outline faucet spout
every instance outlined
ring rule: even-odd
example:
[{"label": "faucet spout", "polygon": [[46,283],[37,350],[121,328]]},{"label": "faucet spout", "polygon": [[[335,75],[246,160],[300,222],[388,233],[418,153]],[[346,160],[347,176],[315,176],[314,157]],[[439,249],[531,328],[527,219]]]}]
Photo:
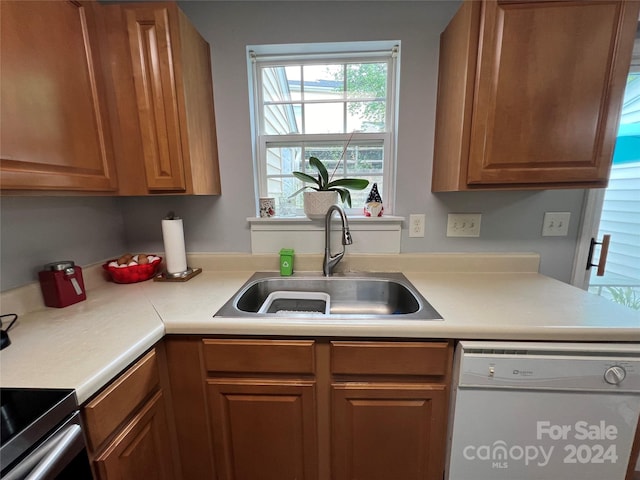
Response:
[{"label": "faucet spout", "polygon": [[[346,215],[341,207],[337,205],[332,205],[328,210],[325,216],[325,245],[323,265],[323,272],[324,276],[332,276],[334,268],[344,255],[346,245],[351,245],[353,242],[349,229],[348,222]],[[331,219],[334,212],[338,212],[341,219],[342,227],[342,251],[334,255],[331,254],[330,242],[331,230]]]}]

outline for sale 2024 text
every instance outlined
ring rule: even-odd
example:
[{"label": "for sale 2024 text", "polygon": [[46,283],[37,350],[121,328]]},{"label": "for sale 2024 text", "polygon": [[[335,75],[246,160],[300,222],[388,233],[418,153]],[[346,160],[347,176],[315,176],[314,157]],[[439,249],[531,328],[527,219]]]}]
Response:
[{"label": "for sale 2024 text", "polygon": [[509,462],[523,463],[527,466],[532,465],[543,467],[547,466],[554,455],[555,445],[549,445],[549,441],[558,442],[569,442],[562,446],[563,463],[569,464],[573,463],[592,464],[617,463],[618,458],[614,442],[618,437],[618,428],[603,421],[594,424],[587,421],[578,421],[573,424],[556,424],[543,420],[536,422],[536,439],[546,444],[532,445],[508,445],[504,440],[498,440],[491,444],[475,446],[467,445],[463,450],[463,455],[466,460],[473,461],[491,461],[493,468],[501,469],[509,468]]}]

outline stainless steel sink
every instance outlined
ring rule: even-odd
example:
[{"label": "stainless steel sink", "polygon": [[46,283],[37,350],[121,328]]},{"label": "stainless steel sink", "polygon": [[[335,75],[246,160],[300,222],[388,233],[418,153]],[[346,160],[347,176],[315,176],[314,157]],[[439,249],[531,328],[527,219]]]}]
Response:
[{"label": "stainless steel sink", "polygon": [[380,319],[427,320],[442,320],[438,313],[401,273],[393,273],[339,274],[329,277],[313,274],[295,274],[289,277],[282,277],[272,272],[257,272],[241,288],[215,315],[229,317],[268,317],[283,316],[325,318],[338,317]]}]

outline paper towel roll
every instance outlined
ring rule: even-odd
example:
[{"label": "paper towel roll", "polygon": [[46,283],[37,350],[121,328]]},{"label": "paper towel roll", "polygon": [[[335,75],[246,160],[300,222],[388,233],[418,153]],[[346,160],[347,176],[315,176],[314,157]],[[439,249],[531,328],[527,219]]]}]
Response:
[{"label": "paper towel roll", "polygon": [[182,219],[162,219],[162,228],[167,272],[172,274],[187,271],[187,263]]}]

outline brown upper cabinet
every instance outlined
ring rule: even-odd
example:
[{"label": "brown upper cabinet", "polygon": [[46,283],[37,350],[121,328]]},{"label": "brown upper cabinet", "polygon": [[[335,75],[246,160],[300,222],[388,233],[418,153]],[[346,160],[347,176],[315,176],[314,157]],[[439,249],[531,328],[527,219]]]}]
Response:
[{"label": "brown upper cabinet", "polygon": [[433,192],[473,190],[571,188],[603,187],[607,185],[623,97],[638,20],[640,2],[616,0],[570,1],[507,1],[485,0],[481,2],[465,1],[441,36],[432,188]]},{"label": "brown upper cabinet", "polygon": [[119,194],[124,195],[171,194],[189,194],[212,195],[221,193],[219,173],[209,44],[198,33],[174,2],[132,3],[104,6],[108,29],[108,47],[110,58],[110,71],[113,88],[110,98],[111,116],[114,120],[114,140],[119,178]]},{"label": "brown upper cabinet", "polygon": [[101,28],[95,3],[82,1],[51,2],[47,1],[1,1],[0,6],[0,93],[0,188],[4,191],[47,191],[114,192],[117,188],[113,153],[99,41]]},{"label": "brown upper cabinet", "polygon": [[211,66],[209,46],[174,2],[151,3],[101,4],[95,1],[8,1],[0,1],[0,67],[1,71],[0,146],[0,189],[3,193],[40,194],[49,192],[121,195],[181,194],[217,195],[221,193],[218,163]]}]

